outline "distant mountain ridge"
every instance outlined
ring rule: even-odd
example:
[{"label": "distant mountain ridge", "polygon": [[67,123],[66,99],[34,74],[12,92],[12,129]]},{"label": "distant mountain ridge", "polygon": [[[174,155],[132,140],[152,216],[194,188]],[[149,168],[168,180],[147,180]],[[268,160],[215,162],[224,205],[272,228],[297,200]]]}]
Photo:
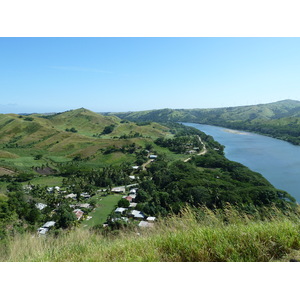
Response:
[{"label": "distant mountain ridge", "polygon": [[154,119],[160,120],[161,117],[167,117],[169,121],[180,121],[188,119],[196,119],[201,116],[204,120],[210,114],[214,114],[217,116],[227,117],[227,114],[230,114],[230,120],[238,119],[275,119],[285,117],[300,117],[300,101],[296,100],[287,100],[282,100],[266,104],[262,104],[232,107],[212,108],[207,108],[203,109],[199,108],[189,109],[172,109],[168,108],[133,112],[107,113],[102,113],[105,115],[113,115],[130,120],[139,120],[144,121]]},{"label": "distant mountain ridge", "polygon": [[105,115],[113,115],[132,121],[146,121],[165,122],[169,121],[178,122],[190,122],[206,124],[226,127],[234,129],[246,130],[260,133],[288,141],[294,144],[300,144],[300,101],[288,99],[266,104],[249,105],[245,106],[205,109],[161,109],[135,112],[115,113],[110,113]]}]

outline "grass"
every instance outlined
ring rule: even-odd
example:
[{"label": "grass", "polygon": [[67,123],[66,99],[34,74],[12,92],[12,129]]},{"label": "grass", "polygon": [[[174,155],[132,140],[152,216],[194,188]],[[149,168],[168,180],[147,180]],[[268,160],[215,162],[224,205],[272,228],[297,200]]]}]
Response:
[{"label": "grass", "polygon": [[0,182],[0,195],[1,193],[6,194],[7,190],[6,188],[8,184],[9,183],[4,182]]},{"label": "grass", "polygon": [[94,212],[93,212],[88,215],[92,216],[92,219],[83,221],[82,225],[87,225],[87,227],[91,227],[95,225],[104,224],[107,219],[108,215],[111,213],[115,206],[121,198],[121,195],[111,195],[104,197],[96,196],[93,198],[97,200],[97,206]]},{"label": "grass", "polygon": [[137,228],[129,229],[107,236],[80,228],[64,233],[58,237],[37,238],[29,234],[16,236],[9,241],[6,255],[1,255],[1,261],[130,261],[181,262],[185,261],[222,262],[252,262],[285,261],[300,253],[300,241],[299,237],[300,227],[299,216],[285,216],[274,210],[269,211],[269,218],[264,221],[239,213],[230,207],[223,213],[216,214],[204,208],[201,214],[196,214],[190,210],[184,211],[181,217],[177,216],[171,216],[156,223],[154,228],[144,230]]},{"label": "grass", "polygon": [[38,177],[34,178],[31,180],[25,183],[26,185],[30,183],[29,182],[34,185],[49,186],[61,186],[64,177],[58,176],[41,176],[43,177]]}]

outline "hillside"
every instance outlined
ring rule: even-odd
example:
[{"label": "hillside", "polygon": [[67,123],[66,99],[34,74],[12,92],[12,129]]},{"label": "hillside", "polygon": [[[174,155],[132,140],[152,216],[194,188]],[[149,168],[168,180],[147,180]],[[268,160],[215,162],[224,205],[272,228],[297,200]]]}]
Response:
[{"label": "hillside", "polygon": [[[157,123],[137,124],[133,122],[125,122],[114,116],[103,116],[83,108],[60,113],[51,115],[46,115],[34,114],[25,116],[12,114],[0,114],[0,141],[1,145],[0,150],[0,167],[6,167],[13,170],[26,171],[30,171],[32,167],[37,167],[47,164],[55,168],[55,164],[59,162],[70,161],[76,156],[89,160],[91,165],[93,164],[98,166],[122,162],[126,160],[134,162],[132,155],[125,155],[121,154],[116,157],[109,158],[101,153],[111,146],[119,149],[132,143],[137,143],[141,145],[150,142],[154,139],[170,133],[168,128]],[[42,158],[35,159],[37,155]]]},{"label": "hillside", "polygon": [[76,229],[58,236],[52,235],[46,238],[35,238],[29,233],[11,237],[5,251],[0,252],[0,261],[21,262],[113,262],[252,262],[287,261],[300,258],[300,251],[299,232],[300,228],[299,219],[296,215],[292,216],[285,216],[274,210],[269,211],[269,218],[262,220],[250,218],[229,207],[224,213],[203,209],[201,216],[189,210],[184,211],[181,217],[177,216],[171,216],[155,224],[155,228],[141,229],[124,229],[114,234],[102,233],[96,230]]},{"label": "hillside", "polygon": [[132,121],[147,121],[164,122],[168,121],[179,122],[190,122],[206,124],[226,127],[236,129],[252,131],[288,141],[294,144],[300,144],[300,101],[290,100],[283,100],[274,103],[224,108],[208,109],[166,109],[146,111],[121,113],[114,113],[118,117]]},{"label": "hillside", "polygon": [[[192,261],[267,261],[281,258],[295,250],[300,250],[295,238],[295,230],[297,226],[298,206],[295,199],[286,192],[275,188],[261,175],[238,163],[228,160],[224,155],[224,147],[212,138],[199,130],[176,123],[168,123],[164,125],[149,121],[132,122],[112,116],[103,116],[84,109],[80,109],[49,116],[39,115],[20,116],[16,115],[2,115],[0,133],[2,141],[0,154],[0,260],[7,261]],[[137,251],[145,248],[149,242],[147,253]],[[217,246],[213,251],[211,240]],[[290,239],[284,239],[286,233]],[[240,231],[247,233],[241,236]]]}]

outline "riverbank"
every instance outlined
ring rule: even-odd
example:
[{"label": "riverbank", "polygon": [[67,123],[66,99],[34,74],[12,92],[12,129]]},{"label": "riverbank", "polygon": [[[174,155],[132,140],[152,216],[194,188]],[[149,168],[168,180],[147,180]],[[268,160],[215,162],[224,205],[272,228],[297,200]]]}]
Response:
[{"label": "riverbank", "polygon": [[218,142],[225,146],[225,155],[228,159],[241,163],[256,172],[261,173],[274,187],[288,191],[300,203],[300,191],[298,187],[300,179],[300,147],[291,144],[287,142],[262,135],[252,133],[246,134],[236,134],[227,128],[210,125],[206,125],[194,123],[183,123],[184,125],[191,126],[202,131],[207,134],[212,136]]}]

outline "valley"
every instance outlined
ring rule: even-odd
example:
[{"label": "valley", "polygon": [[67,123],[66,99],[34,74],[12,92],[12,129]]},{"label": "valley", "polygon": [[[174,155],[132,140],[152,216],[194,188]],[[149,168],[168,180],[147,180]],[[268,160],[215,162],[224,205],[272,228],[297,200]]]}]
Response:
[{"label": "valley", "polygon": [[[14,241],[14,236],[32,236],[49,240],[56,237],[63,237],[67,232],[79,230],[83,234],[97,234],[111,239],[120,232],[138,232],[144,234],[150,230],[158,230],[163,222],[173,216],[178,218],[186,209],[197,215],[204,209],[214,214],[223,213],[228,205],[238,212],[257,220],[269,218],[267,211],[275,209],[279,213],[297,215],[299,210],[295,199],[287,192],[276,188],[260,174],[252,171],[243,165],[229,160],[224,156],[224,147],[210,136],[195,128],[170,121],[158,122],[147,120],[132,121],[114,116],[105,116],[82,108],[51,115],[34,114],[25,116],[12,114],[0,115],[1,128],[0,133],[1,148],[0,153],[0,234],[4,251],[11,253],[10,243]],[[11,260],[8,256],[3,256],[3,260]]]}]

